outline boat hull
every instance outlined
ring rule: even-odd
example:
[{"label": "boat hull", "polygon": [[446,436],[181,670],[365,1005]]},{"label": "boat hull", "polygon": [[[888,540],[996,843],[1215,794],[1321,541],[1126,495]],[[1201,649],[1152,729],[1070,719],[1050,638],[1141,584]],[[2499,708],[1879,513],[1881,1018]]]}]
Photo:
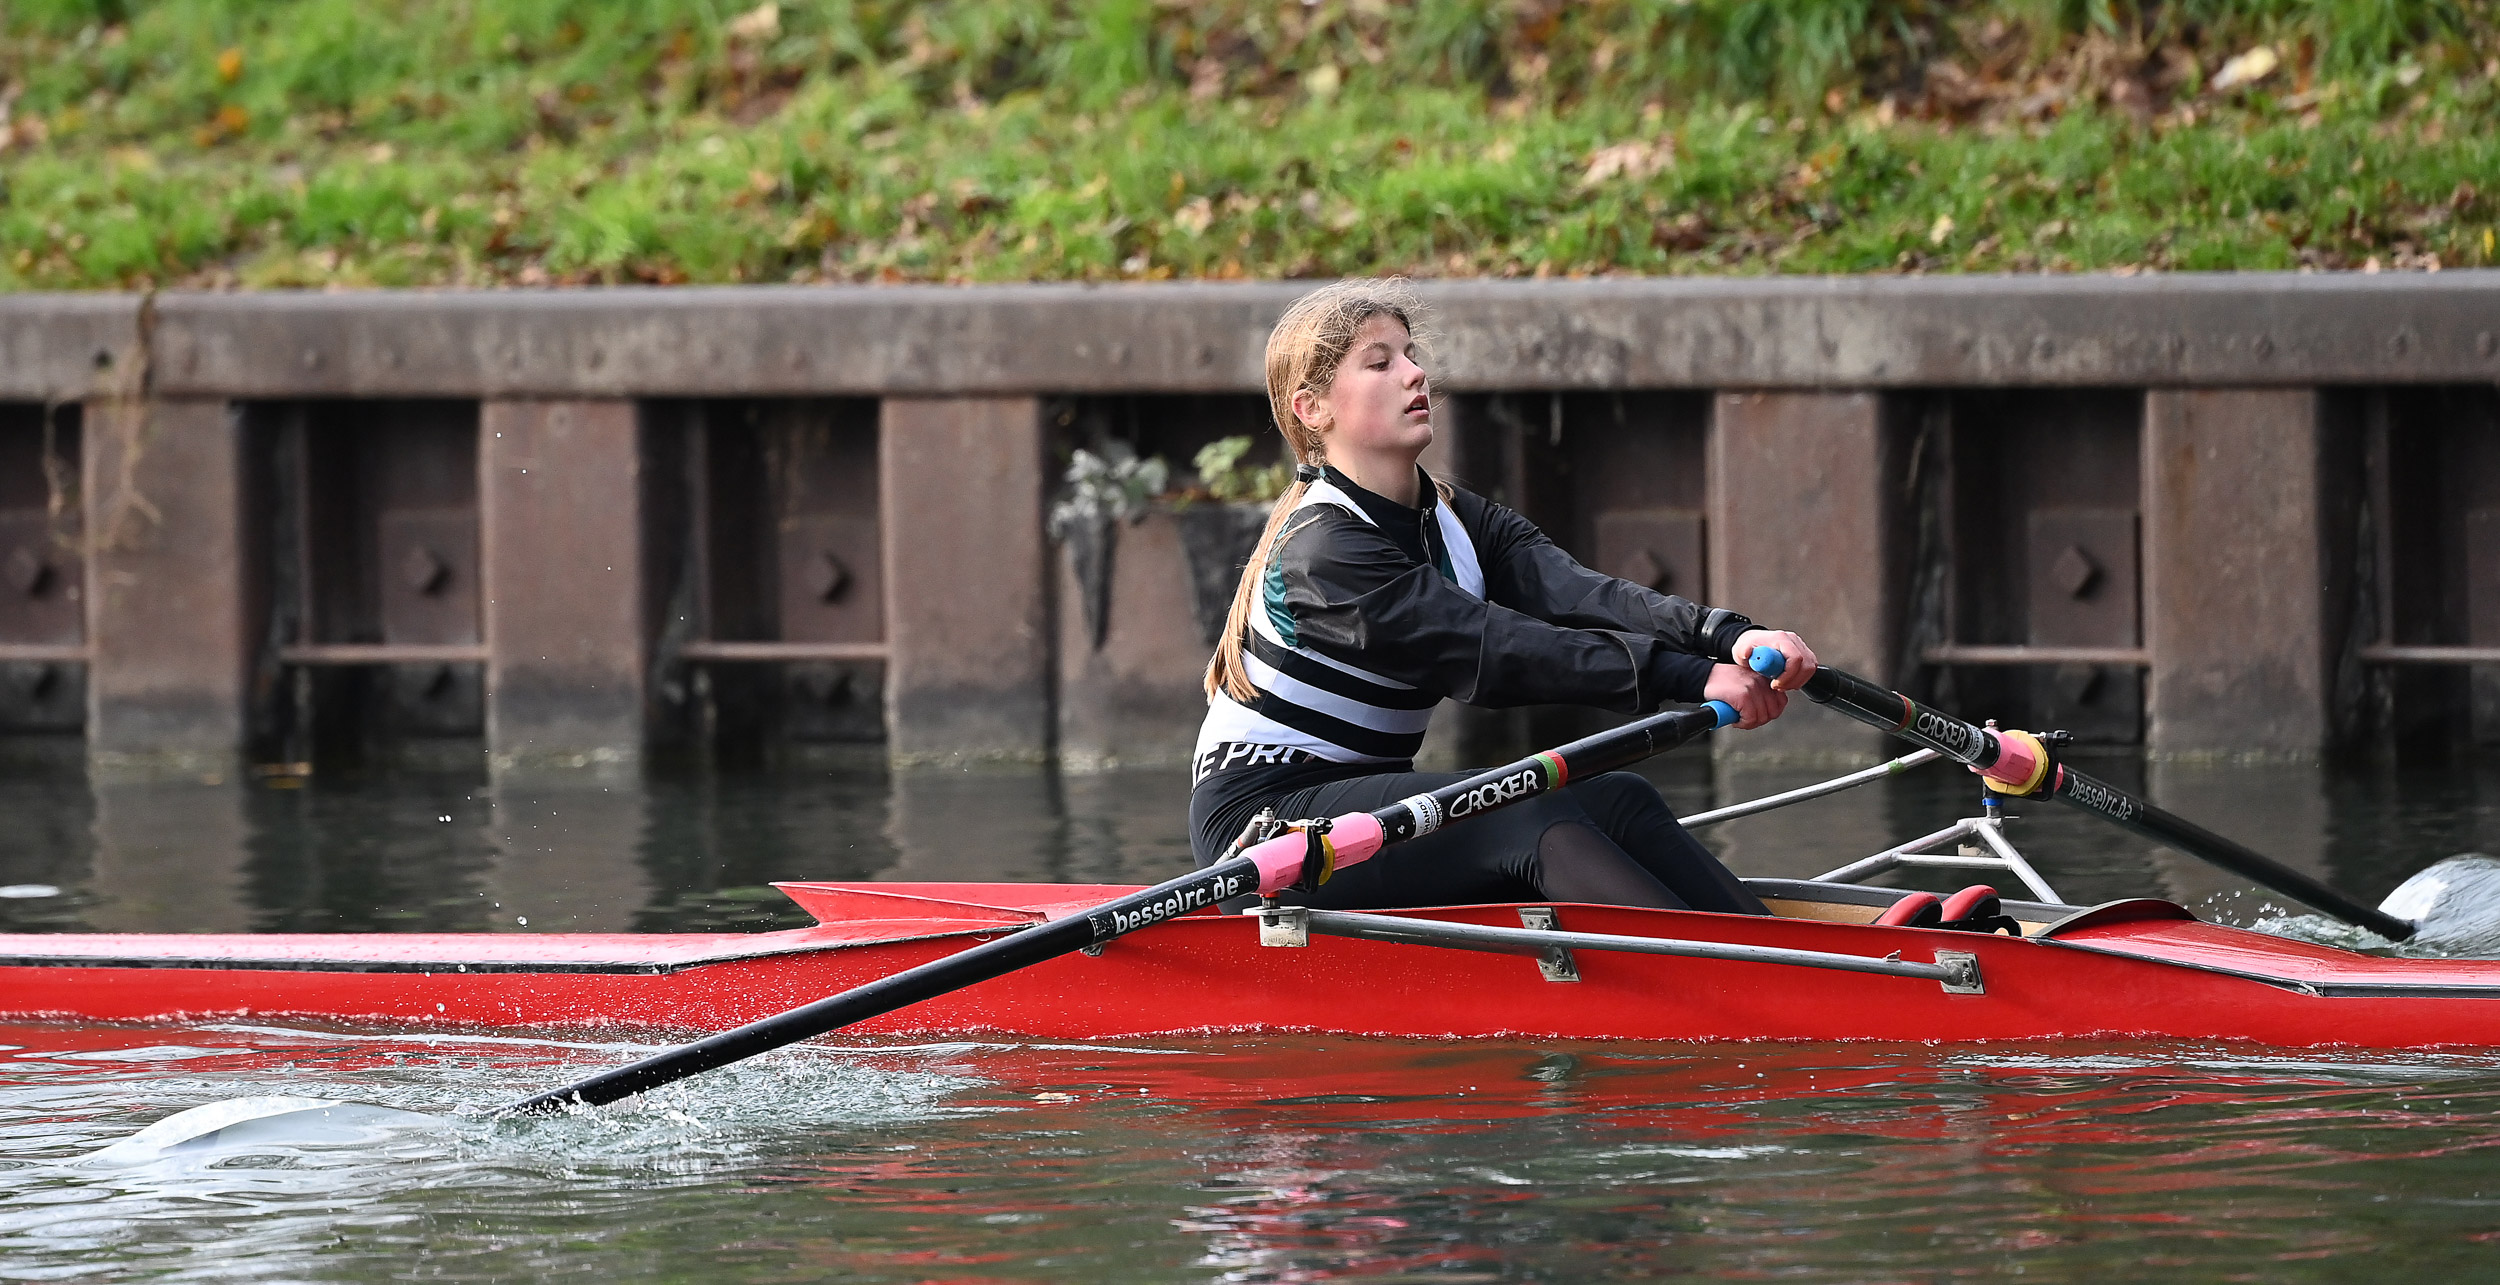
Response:
[{"label": "boat hull", "polygon": [[[2174,909],[2104,915],[2053,938],[2028,939],[1810,920],[1566,905],[1556,911],[1568,931],[1732,943],[1924,961],[1942,949],[1976,956],[1985,993],[1955,994],[1933,981],[1753,962],[1575,951],[1578,982],[1548,982],[1533,957],[1317,936],[1301,947],[1260,946],[1258,926],[1246,917],[1186,916],[1113,941],[1097,956],[1066,956],[860,1024],[860,1033],[978,1032],[1075,1039],[1242,1030],[1289,1030],[1416,1038],[1545,1037],[1687,1040],[2013,1040],[2097,1036],[2244,1040],[2287,1047],[2500,1047],[2500,965],[2479,961],[2386,960],[2199,923]],[[454,1028],[637,1028],[660,1032],[716,1031],[749,1022],[991,939],[1004,928],[935,916],[765,934],[717,936],[0,936],[0,1017],[125,1022],[250,1018]],[[1516,928],[1519,906],[1475,906],[1399,914]]]}]

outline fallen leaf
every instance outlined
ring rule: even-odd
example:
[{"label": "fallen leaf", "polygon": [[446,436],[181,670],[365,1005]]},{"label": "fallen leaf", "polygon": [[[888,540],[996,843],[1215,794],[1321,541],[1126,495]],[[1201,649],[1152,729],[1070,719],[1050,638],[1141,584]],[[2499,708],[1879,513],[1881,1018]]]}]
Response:
[{"label": "fallen leaf", "polygon": [[2279,57],[2271,47],[2261,45],[2235,56],[2224,63],[2209,83],[2209,89],[2220,92],[2260,81],[2271,75],[2280,65]]},{"label": "fallen leaf", "polygon": [[1671,221],[1662,217],[1655,221],[1651,235],[1651,244],[1655,248],[1672,252],[1690,252],[1700,250],[1709,244],[1711,228],[1707,219],[1697,211],[1687,211]]},{"label": "fallen leaf", "polygon": [[1942,214],[1937,217],[1929,230],[1928,239],[1932,245],[1941,245],[1954,231],[1956,224],[1954,219],[1948,214]]},{"label": "fallen leaf", "polygon": [[1580,181],[1583,187],[1593,187],[1617,177],[1643,180],[1673,166],[1676,157],[1672,137],[1662,137],[1653,142],[1636,140],[1601,147],[1590,155]]},{"label": "fallen leaf", "polygon": [[777,36],[781,31],[780,8],[776,0],[768,0],[755,8],[729,21],[724,28],[725,33],[734,40],[761,41]]},{"label": "fallen leaf", "polygon": [[1193,101],[1208,101],[1222,96],[1225,87],[1226,69],[1222,61],[1211,56],[1201,56],[1191,67],[1189,95]]},{"label": "fallen leaf", "polygon": [[244,53],[240,47],[229,47],[218,54],[216,60],[216,71],[221,82],[231,85],[238,81],[244,70]]},{"label": "fallen leaf", "polygon": [[203,147],[213,145],[228,137],[241,133],[250,125],[250,115],[247,109],[237,104],[227,104],[219,107],[209,123],[194,131],[194,141]]}]

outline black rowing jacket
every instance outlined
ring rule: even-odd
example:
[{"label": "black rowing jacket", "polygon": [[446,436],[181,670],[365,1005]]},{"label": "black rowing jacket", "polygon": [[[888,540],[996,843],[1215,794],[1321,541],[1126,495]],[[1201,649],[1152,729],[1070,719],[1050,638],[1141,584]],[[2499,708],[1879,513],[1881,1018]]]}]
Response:
[{"label": "black rowing jacket", "polygon": [[1193,781],[1235,769],[1320,761],[1336,764],[1403,764],[1418,752],[1434,708],[1445,697],[1488,708],[1557,702],[1643,715],[1671,702],[1699,702],[1713,664],[1723,662],[1751,620],[1585,569],[1518,513],[1461,489],[1441,503],[1429,477],[1422,478],[1423,509],[1398,506],[1331,469],[1310,485],[1278,535],[1242,649],[1256,697],[1245,705],[1220,692],[1211,698],[1194,757]]}]

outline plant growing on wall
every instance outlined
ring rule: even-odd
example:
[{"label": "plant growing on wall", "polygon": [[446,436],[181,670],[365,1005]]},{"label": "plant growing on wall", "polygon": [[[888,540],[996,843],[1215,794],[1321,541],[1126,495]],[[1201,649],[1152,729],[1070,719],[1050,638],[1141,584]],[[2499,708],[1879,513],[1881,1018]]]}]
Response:
[{"label": "plant growing on wall", "polygon": [[1210,443],[1198,451],[1192,461],[1199,477],[1199,490],[1209,499],[1225,503],[1270,503],[1284,492],[1292,477],[1291,465],[1282,459],[1263,466],[1247,462],[1255,440],[1249,435],[1234,435]]},{"label": "plant growing on wall", "polygon": [[1183,503],[1178,513],[1183,550],[1188,566],[1194,613],[1204,642],[1212,647],[1219,636],[1242,571],[1264,527],[1270,506],[1292,481],[1292,464],[1282,458],[1262,465],[1249,460],[1256,440],[1250,435],[1234,435],[1209,443],[1193,456],[1199,484],[1185,493],[1186,499],[1204,499],[1212,503]]},{"label": "plant growing on wall", "polygon": [[1118,525],[1139,521],[1169,484],[1170,466],[1160,457],[1139,457],[1129,444],[1112,439],[1096,450],[1078,448],[1073,452],[1059,494],[1049,513],[1048,532],[1063,544],[1079,589],[1079,599],[1092,646],[1101,647],[1107,631],[1111,564]]}]

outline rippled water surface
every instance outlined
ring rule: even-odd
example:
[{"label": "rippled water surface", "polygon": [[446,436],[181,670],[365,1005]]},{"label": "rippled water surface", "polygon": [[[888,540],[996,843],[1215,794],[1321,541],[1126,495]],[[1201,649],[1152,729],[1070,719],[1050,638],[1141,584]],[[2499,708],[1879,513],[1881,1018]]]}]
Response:
[{"label": "rippled water surface", "polygon": [[[2013,1271],[2066,1280],[2164,1268],[2190,1278],[2393,1278],[2486,1263],[2500,1228],[2500,1061],[2451,1057],[2356,1059],[2272,1056],[2227,1048],[1416,1044],[1299,1037],[1092,1046],[980,1043],[802,1049],[589,1117],[497,1124],[459,1115],[628,1054],[614,1044],[459,1041],[216,1025],[151,1031],[13,1027],[0,1087],[0,1260],[14,1279],[365,1279],[1360,1280],[1644,1279],[1668,1274],[1855,1280]],[[76,1158],[173,1109],[236,1094],[277,1091],[353,1097],[452,1117],[344,1147],[256,1144],[124,1168]]]},{"label": "rippled water surface", "polygon": [[[2047,1279],[2379,1279],[2467,1273],[2500,1250],[2500,1055],[2329,1055],[2187,1045],[1656,1045],[1219,1037],[1097,1046],[989,1042],[809,1045],[576,1119],[494,1123],[492,1106],[649,1050],[605,1035],[515,1031],[473,1036],[222,1024],[147,1028],[0,1026],[0,1279],[149,1280],[640,1279],[950,1281],[1593,1280],[1687,1275],[1846,1281],[2021,1273]],[[741,928],[792,921],[765,883],[777,878],[1149,880],[1185,864],[1176,774],[960,773],[523,786],[468,779],[110,784],[21,772],[0,780],[0,926],[13,930],[321,931]],[[2480,765],[2411,773],[2113,763],[2095,769],[2372,902],[2414,870],[2461,849],[2500,849],[2500,773]],[[1973,797],[1966,777],[1936,771],[1708,833],[1742,873],[1807,876],[1952,819]],[[2034,808],[2014,832],[2069,900],[2166,895],[2228,920],[2282,924],[2260,893],[2070,814]],[[185,1107],[259,1093],[378,1102],[440,1119],[344,1143],[255,1142],[116,1166],[78,1159]],[[1805,782],[1813,772],[1725,767],[1692,759],[1655,769],[1686,810]]]}]

